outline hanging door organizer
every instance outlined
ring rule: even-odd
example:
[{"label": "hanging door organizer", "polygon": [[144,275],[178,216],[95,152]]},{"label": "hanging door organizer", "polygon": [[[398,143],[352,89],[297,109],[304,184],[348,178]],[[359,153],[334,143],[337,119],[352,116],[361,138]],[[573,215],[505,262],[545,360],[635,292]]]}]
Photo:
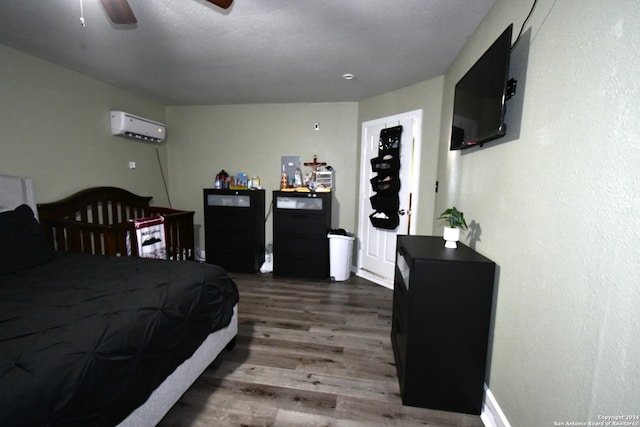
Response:
[{"label": "hanging door organizer", "polygon": [[370,180],[372,188],[375,193],[370,199],[371,205],[375,212],[369,216],[371,222],[374,227],[391,230],[397,228],[399,224],[399,209],[400,205],[398,193],[400,189],[400,180],[399,176],[400,164],[400,145],[402,130],[402,125],[383,129],[380,133],[378,156],[370,160],[372,169],[377,175]]}]

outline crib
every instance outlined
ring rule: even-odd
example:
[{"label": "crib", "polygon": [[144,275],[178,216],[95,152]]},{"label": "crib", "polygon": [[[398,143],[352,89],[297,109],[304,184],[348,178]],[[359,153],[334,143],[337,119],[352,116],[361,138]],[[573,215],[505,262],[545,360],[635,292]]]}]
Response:
[{"label": "crib", "polygon": [[164,218],[167,258],[177,260],[194,260],[194,231],[193,220],[194,212],[162,207],[150,206],[151,196],[139,196],[121,188],[113,187],[93,187],[78,192],[61,200],[37,205],[39,218],[45,238],[55,250],[114,256],[138,256],[138,246],[136,240],[135,226],[131,220],[152,217],[158,215]]}]

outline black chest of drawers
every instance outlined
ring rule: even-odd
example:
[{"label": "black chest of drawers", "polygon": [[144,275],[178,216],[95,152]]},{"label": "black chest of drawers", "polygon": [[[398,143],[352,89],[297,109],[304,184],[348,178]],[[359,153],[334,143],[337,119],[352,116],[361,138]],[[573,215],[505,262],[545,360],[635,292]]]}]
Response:
[{"label": "black chest of drawers", "polygon": [[265,207],[265,190],[237,190],[203,189],[206,262],[218,265],[231,272],[256,273],[264,261],[265,255],[265,227],[264,223]]},{"label": "black chest of drawers", "polygon": [[273,226],[273,246],[274,262],[273,271],[274,275],[319,279],[326,279],[329,275],[329,251],[327,235],[331,226],[331,193],[305,193],[274,191],[273,196],[274,209]]},{"label": "black chest of drawers", "polygon": [[399,236],[397,242],[396,267],[394,286],[392,331],[391,336],[403,404],[433,409],[473,414],[480,414],[482,408],[489,333],[492,309],[495,263],[459,242],[457,249],[445,249],[443,237],[427,236]]}]

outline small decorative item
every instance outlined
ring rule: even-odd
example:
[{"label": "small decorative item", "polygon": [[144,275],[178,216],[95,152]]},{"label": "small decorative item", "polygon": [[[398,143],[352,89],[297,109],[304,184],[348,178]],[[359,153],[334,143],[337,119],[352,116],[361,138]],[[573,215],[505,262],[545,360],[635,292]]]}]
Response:
[{"label": "small decorative item", "polygon": [[466,230],[467,226],[463,212],[459,211],[455,206],[446,210],[436,219],[442,219],[449,225],[444,227],[444,232],[443,237],[446,242],[445,245],[446,248],[457,248],[457,241],[459,241],[460,234],[460,230]]},{"label": "small decorative item", "polygon": [[247,189],[248,183],[248,178],[247,174],[240,172],[234,177],[232,175],[229,188],[232,189],[236,190],[243,189]]},{"label": "small decorative item", "polygon": [[331,166],[327,166],[324,171],[317,171],[316,176],[318,185],[322,187],[330,190],[333,186],[333,169]]},{"label": "small decorative item", "polygon": [[221,170],[216,176],[215,181],[215,188],[217,189],[221,189],[228,188],[229,184],[228,180],[229,176],[227,172],[225,170]]},{"label": "small decorative item", "polygon": [[317,182],[317,178],[316,176],[318,167],[322,166],[326,166],[327,162],[318,162],[317,159],[317,155],[314,154],[312,162],[304,162],[304,165],[312,168],[312,174],[310,180],[310,181]]},{"label": "small decorative item", "polygon": [[303,182],[302,173],[300,169],[301,168],[296,168],[294,175],[293,180],[292,186],[295,188],[301,187],[303,186]]},{"label": "small decorative item", "polygon": [[255,176],[250,179],[248,183],[248,189],[261,189],[261,180],[259,176]]}]

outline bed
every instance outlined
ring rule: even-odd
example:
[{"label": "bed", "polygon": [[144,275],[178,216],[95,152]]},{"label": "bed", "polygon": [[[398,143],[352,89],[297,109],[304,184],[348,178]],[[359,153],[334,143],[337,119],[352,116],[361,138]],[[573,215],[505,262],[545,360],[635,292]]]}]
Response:
[{"label": "bed", "polygon": [[53,250],[44,239],[34,209],[33,180],[0,176],[0,295],[0,425],[93,426],[155,426],[186,390],[223,349],[233,344],[237,331],[238,288],[220,267],[190,261],[162,260],[133,257],[99,255]]}]

